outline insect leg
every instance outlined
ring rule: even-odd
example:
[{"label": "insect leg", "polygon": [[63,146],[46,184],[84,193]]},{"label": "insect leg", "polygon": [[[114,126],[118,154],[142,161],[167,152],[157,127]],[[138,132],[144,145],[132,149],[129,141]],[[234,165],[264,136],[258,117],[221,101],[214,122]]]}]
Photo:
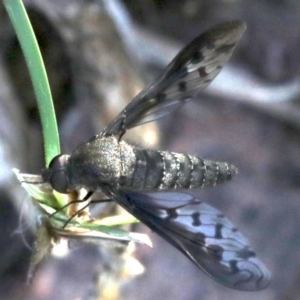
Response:
[{"label": "insect leg", "polygon": [[60,212],[69,206],[73,204],[84,202],[86,201],[92,196],[93,192],[91,191],[89,191],[83,199],[73,200],[65,205],[61,207],[52,214],[49,216],[51,217],[55,216],[58,212]]},{"label": "insect leg", "polygon": [[[95,203],[111,202],[113,200],[108,198],[109,199],[94,200],[94,199],[87,202],[87,204],[85,205],[73,214],[71,216],[65,223],[62,228],[65,228],[73,218],[80,214],[80,212],[81,212],[89,206],[90,204]],[[86,196],[82,199],[76,200],[71,201],[67,206],[71,204],[79,203],[87,201],[92,195],[95,192],[90,192],[92,191],[88,192]],[[56,213],[55,211],[54,215]]]},{"label": "insect leg", "polygon": [[[54,217],[58,212],[60,212],[66,208],[73,204],[80,203],[87,201],[92,195],[94,192],[89,190],[83,199],[72,200],[72,201],[63,206],[57,210],[52,214],[51,213],[50,218]],[[86,205],[71,216],[68,220],[63,226],[64,229],[72,219],[79,213],[87,207],[90,203],[89,201],[87,205]]]},{"label": "insect leg", "polygon": [[[89,202],[77,211],[72,215],[71,216],[65,223],[62,228],[64,229],[74,217],[75,217],[86,208],[90,205],[91,202],[89,200]],[[82,199],[83,200],[77,200],[76,199],[76,203],[81,202],[83,202],[87,200],[86,198],[86,200]],[[75,202],[75,201],[71,201],[74,202]]]}]

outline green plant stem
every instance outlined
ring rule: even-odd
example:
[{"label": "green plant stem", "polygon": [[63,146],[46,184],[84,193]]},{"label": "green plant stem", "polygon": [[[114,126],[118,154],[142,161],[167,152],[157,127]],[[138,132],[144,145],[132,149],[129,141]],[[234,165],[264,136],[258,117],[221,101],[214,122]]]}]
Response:
[{"label": "green plant stem", "polygon": [[24,6],[21,0],[4,0],[4,4],[15,30],[22,48],[29,71],[36,96],[43,129],[46,167],[48,166],[52,158],[60,153],[60,148],[58,132],[54,109],[49,85],[45,69],[40,51],[32,28]]}]

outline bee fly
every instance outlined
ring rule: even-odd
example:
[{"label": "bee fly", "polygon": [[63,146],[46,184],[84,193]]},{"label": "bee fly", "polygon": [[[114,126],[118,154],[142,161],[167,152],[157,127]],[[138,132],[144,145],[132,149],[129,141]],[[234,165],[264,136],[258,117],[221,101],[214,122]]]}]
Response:
[{"label": "bee fly", "polygon": [[207,204],[188,194],[182,190],[213,186],[230,180],[237,172],[236,167],[225,162],[212,161],[189,155],[171,152],[142,149],[120,140],[127,129],[161,118],[193,99],[199,90],[204,88],[215,78],[229,58],[246,28],[245,23],[238,21],[224,23],[202,34],[180,51],[160,78],[134,98],[125,108],[103,131],[78,148],[70,155],[60,155],[55,157],[42,175],[44,182],[50,183],[53,189],[61,193],[67,193],[82,188],[92,192],[97,190],[101,191],[178,249],[207,274],[219,282],[233,289],[249,291],[261,290],[268,286],[270,278],[269,272],[249,245],[247,240],[221,212]]}]

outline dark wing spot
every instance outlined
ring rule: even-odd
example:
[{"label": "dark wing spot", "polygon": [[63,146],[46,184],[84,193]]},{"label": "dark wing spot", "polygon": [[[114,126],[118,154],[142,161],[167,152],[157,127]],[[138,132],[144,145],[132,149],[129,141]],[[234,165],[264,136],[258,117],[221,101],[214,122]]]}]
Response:
[{"label": "dark wing spot", "polygon": [[178,86],[180,92],[186,92],[187,88],[186,82],[183,81],[179,83]]},{"label": "dark wing spot", "polygon": [[237,260],[230,260],[229,265],[230,263],[230,267],[231,269],[233,274],[238,273],[240,271],[237,265]]},{"label": "dark wing spot", "polygon": [[199,75],[201,78],[204,77],[208,76],[207,71],[206,73],[206,68],[204,67],[200,67],[198,70]]},{"label": "dark wing spot", "polygon": [[191,59],[191,63],[194,64],[201,63],[199,62],[203,61],[204,58],[201,52],[202,51],[198,51],[194,53],[193,54]]},{"label": "dark wing spot", "polygon": [[209,247],[209,251],[213,253],[213,255],[218,261],[222,261],[223,259],[223,254],[224,250],[221,246],[215,245],[210,245]]},{"label": "dark wing spot", "polygon": [[168,209],[166,210],[167,216],[167,218],[170,219],[176,219],[178,217],[178,213],[177,213],[176,209]]},{"label": "dark wing spot", "polygon": [[244,249],[238,252],[237,253],[237,257],[242,259],[245,260],[246,260],[252,257],[256,257],[256,253],[253,250],[245,248]]},{"label": "dark wing spot", "polygon": [[221,224],[216,224],[215,229],[215,237],[216,239],[220,239],[224,238],[222,236],[222,231],[223,225]]},{"label": "dark wing spot", "polygon": [[162,93],[162,94],[157,95],[157,97],[155,98],[157,101],[158,102],[162,102],[166,100],[166,94]]},{"label": "dark wing spot", "polygon": [[191,216],[193,221],[192,224],[192,225],[196,227],[197,226],[201,226],[200,215],[202,215],[198,212],[194,212]]}]

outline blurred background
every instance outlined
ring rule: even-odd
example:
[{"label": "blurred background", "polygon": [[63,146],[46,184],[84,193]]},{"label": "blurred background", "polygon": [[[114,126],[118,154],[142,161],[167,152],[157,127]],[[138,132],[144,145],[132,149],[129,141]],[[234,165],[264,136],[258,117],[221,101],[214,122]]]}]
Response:
[{"label": "blurred background", "polygon": [[[253,293],[231,290],[217,283],[202,272],[184,256],[142,224],[135,225],[132,230],[149,234],[154,244],[153,249],[138,245],[132,255],[145,267],[144,273],[136,277],[124,271],[125,258],[98,247],[78,245],[63,256],[50,256],[41,263],[31,285],[25,285],[31,254],[18,232],[26,230],[19,225],[21,203],[30,201],[10,170],[15,167],[26,173],[39,174],[44,165],[42,133],[35,99],[25,63],[14,32],[3,6],[0,7],[0,58],[0,194],[0,299],[129,299],[211,300],[215,299],[248,300],[299,299],[300,261],[300,205],[299,201],[300,173],[300,2],[292,0],[136,0],[88,0],[32,0],[24,1],[39,42],[49,78],[57,115],[63,152],[69,152],[101,130],[144,86],[154,80],[183,46],[199,34],[220,22],[236,19],[245,20],[248,28],[228,64],[210,86],[192,102],[156,123],[143,126],[126,134],[125,139],[143,146],[197,155],[206,158],[234,163],[239,169],[239,174],[233,181],[225,185],[197,192],[198,197],[225,213],[248,239],[272,274],[271,284],[266,290]],[[26,231],[27,241],[32,242],[35,236]]]}]

